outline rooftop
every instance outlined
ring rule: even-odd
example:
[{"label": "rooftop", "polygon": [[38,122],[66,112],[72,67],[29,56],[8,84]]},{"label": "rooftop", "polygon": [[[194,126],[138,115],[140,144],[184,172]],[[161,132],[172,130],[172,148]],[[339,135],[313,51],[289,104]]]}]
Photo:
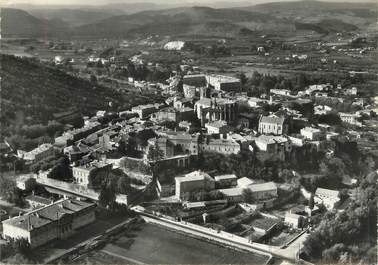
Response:
[{"label": "rooftop", "polygon": [[207,123],[206,123],[205,127],[209,126],[219,128],[226,126],[227,126],[227,122],[225,121],[224,121],[218,120],[220,121],[215,121]]},{"label": "rooftop", "polygon": [[263,135],[262,135],[258,137],[257,137],[255,141],[262,142],[268,144],[280,143],[284,143],[288,141],[287,138],[286,138],[282,136]]},{"label": "rooftop", "polygon": [[238,186],[245,187],[250,186],[248,185],[255,183],[252,180],[246,177],[243,177],[237,180]]},{"label": "rooftop", "polygon": [[50,149],[51,147],[52,149],[52,145],[48,143],[44,143],[46,144],[43,144],[32,150],[33,151],[28,152],[28,154],[32,154],[35,155],[46,151]]},{"label": "rooftop", "polygon": [[211,74],[209,75],[207,75],[207,77],[216,78],[219,80],[217,81],[224,82],[240,82],[240,79],[239,79],[235,77],[223,75]]},{"label": "rooftop", "polygon": [[38,203],[47,205],[52,203],[52,200],[50,199],[45,198],[40,196],[34,195],[30,195],[25,198],[27,201],[31,201],[36,202]]},{"label": "rooftop", "polygon": [[262,116],[260,120],[261,123],[263,123],[278,124],[282,125],[284,123],[285,119],[284,117],[280,117],[275,115],[270,115],[268,116]]},{"label": "rooftop", "polygon": [[65,199],[67,200],[61,200],[25,214],[20,216],[14,217],[10,219],[3,221],[3,224],[11,225],[27,231],[31,231],[34,229],[44,226],[61,218],[66,214],[71,214],[77,212],[94,205],[95,204],[76,200]]},{"label": "rooftop", "polygon": [[267,191],[271,190],[275,190],[277,189],[277,185],[273,182],[268,182],[264,183],[258,184],[253,184],[249,185],[249,189],[254,192]]},{"label": "rooftop", "polygon": [[233,179],[237,179],[236,175],[232,174],[225,174],[227,175],[222,175],[216,176],[213,178],[217,181],[222,180]]},{"label": "rooftop", "polygon": [[262,217],[254,219],[251,223],[252,227],[254,227],[265,230],[266,231],[270,230],[270,229],[278,223],[280,222],[279,220],[271,218],[263,217]]},{"label": "rooftop", "polygon": [[317,188],[316,193],[315,191],[315,195],[318,195],[330,197],[338,197],[339,195],[339,191],[335,190],[321,188]]},{"label": "rooftop", "polygon": [[174,179],[178,182],[194,181],[198,181],[208,179],[212,179],[207,173],[200,171],[194,171],[192,172],[187,174],[183,177],[177,177]]},{"label": "rooftop", "polygon": [[212,102],[213,102],[214,105],[215,103],[219,105],[229,104],[233,104],[237,101],[233,100],[224,98],[202,98],[196,102],[196,104],[200,104],[205,106],[210,107]]},{"label": "rooftop", "polygon": [[226,196],[241,196],[243,191],[243,189],[241,188],[231,188],[227,189],[219,189],[218,191]]},{"label": "rooftop", "polygon": [[316,128],[310,127],[306,127],[302,129],[301,130],[314,133],[316,132],[320,132],[321,130]]}]

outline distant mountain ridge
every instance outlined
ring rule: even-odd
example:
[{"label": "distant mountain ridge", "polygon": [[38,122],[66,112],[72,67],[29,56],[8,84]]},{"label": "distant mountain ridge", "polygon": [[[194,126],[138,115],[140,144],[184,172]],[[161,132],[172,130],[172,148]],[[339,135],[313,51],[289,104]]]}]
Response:
[{"label": "distant mountain ridge", "polygon": [[[40,19],[61,21],[65,23],[70,26],[79,26],[85,24],[93,23],[97,21],[111,17],[117,14],[116,11],[112,12],[113,11],[82,10],[76,9],[71,9],[65,8],[67,9],[33,9],[28,11],[29,14]],[[121,13],[123,12],[118,12]]]},{"label": "distant mountain ridge", "polygon": [[241,24],[248,22],[253,22],[261,26],[268,22],[276,21],[280,21],[273,16],[247,11],[232,9],[217,9],[206,7],[194,6],[196,7],[188,7],[168,9],[156,11],[145,11],[135,14],[118,16],[103,20],[93,24],[85,25],[75,28],[75,35],[89,34],[98,35],[107,34],[107,36],[133,36],[146,34],[185,35],[193,34],[210,35],[234,35],[241,31],[245,26]]},{"label": "distant mountain ridge", "polygon": [[68,31],[67,25],[62,22],[58,22],[55,20],[46,20],[37,18],[31,15],[27,12],[19,9],[5,8],[1,8],[1,30],[2,36],[7,37],[24,37],[57,36]]},{"label": "distant mountain ridge", "polygon": [[[191,35],[200,35],[234,37],[244,32],[255,31],[278,32],[285,32],[299,30],[313,30],[323,33],[338,31],[352,31],[372,25],[376,22],[376,9],[371,10],[373,3],[338,3],[314,1],[301,1],[297,2],[282,2],[263,4],[240,8],[213,8],[200,6],[141,11],[137,13],[112,15],[113,13],[77,10],[58,10],[45,12],[43,11],[30,11],[39,16],[39,19],[22,10],[3,8],[2,33],[4,37],[11,36],[29,37],[34,36],[40,37],[47,36],[62,36],[100,38],[104,37],[115,38],[130,38],[155,34],[180,36]],[[152,4],[151,8],[159,8]]]},{"label": "distant mountain ridge", "polygon": [[342,10],[365,9],[371,9],[373,10],[377,8],[376,2],[372,1],[369,2],[363,1],[357,3],[351,2],[332,2],[318,1],[313,0],[309,1],[293,1],[277,2],[265,3],[247,7],[241,7],[245,10],[249,9],[252,10],[263,12],[291,11],[308,10],[322,10],[326,11],[335,10]]}]

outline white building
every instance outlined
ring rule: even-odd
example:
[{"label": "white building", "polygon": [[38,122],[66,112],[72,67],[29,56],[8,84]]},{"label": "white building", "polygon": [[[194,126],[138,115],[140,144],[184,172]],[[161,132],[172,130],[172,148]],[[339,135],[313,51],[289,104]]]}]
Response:
[{"label": "white building", "polygon": [[55,152],[52,144],[46,143],[41,145],[29,152],[25,152],[20,150],[18,150],[18,154],[19,158],[21,158],[27,161],[34,163],[40,162],[49,158],[53,157],[55,154]]},{"label": "white building", "polygon": [[352,87],[352,88],[346,90],[345,93],[347,95],[356,96],[358,93],[358,89],[356,87]]},{"label": "white building", "polygon": [[321,130],[316,128],[310,127],[305,127],[300,130],[300,134],[304,136],[305,138],[313,141],[320,140],[322,138],[323,134]]},{"label": "white building", "polygon": [[199,152],[206,152],[204,151],[213,152],[227,154],[236,154],[240,152],[241,148],[239,143],[238,143],[234,140],[230,138],[231,139],[212,139],[206,140],[199,144],[198,149],[199,147]]},{"label": "white building", "polygon": [[90,177],[92,173],[93,175],[96,171],[103,170],[111,170],[112,166],[112,164],[108,164],[101,162],[93,162],[93,163],[82,166],[77,166],[72,168],[73,177],[76,183],[81,184],[79,185],[87,186],[90,182]]},{"label": "white building", "polygon": [[285,214],[284,223],[285,223],[290,226],[297,229],[300,228],[302,228],[304,223],[304,217],[300,215],[292,213],[286,212]]},{"label": "white building", "polygon": [[169,42],[164,45],[164,49],[167,50],[180,50],[184,47],[185,43],[184,41],[172,41],[170,42]]},{"label": "white building", "polygon": [[277,189],[277,185],[273,182],[265,182],[267,183],[256,184],[252,184],[248,187],[252,192],[254,199],[258,200],[262,200],[274,198],[278,197]]},{"label": "white building", "polygon": [[254,97],[249,97],[248,100],[248,105],[251,107],[258,107],[262,105],[263,103],[267,103],[269,101],[265,99],[262,99]]},{"label": "white building", "polygon": [[258,132],[262,134],[271,134],[278,135],[287,134],[288,132],[288,124],[286,123],[286,119],[273,114],[274,115],[265,116],[261,116],[259,122],[258,128]]},{"label": "white building", "polygon": [[226,121],[214,121],[205,124],[205,128],[206,128],[208,133],[211,134],[224,134],[232,131],[234,129],[230,126],[228,126]]},{"label": "white building", "polygon": [[64,58],[62,56],[58,55],[54,57],[54,63],[57,65],[63,64],[64,60]]},{"label": "white building", "polygon": [[314,198],[315,203],[319,204],[323,204],[328,210],[330,210],[334,209],[336,203],[340,200],[339,195],[339,191],[335,190],[326,189],[322,188],[317,188]]},{"label": "white building", "polygon": [[292,93],[288,90],[284,89],[271,89],[270,92],[272,94],[284,96],[290,96],[291,94]]},{"label": "white building", "polygon": [[347,113],[339,112],[339,114],[341,121],[349,124],[358,126],[362,126],[362,124],[361,122],[357,120],[360,116],[354,113]]},{"label": "white building", "polygon": [[215,181],[207,173],[199,171],[195,171],[187,174],[183,177],[175,177],[175,195],[177,199],[182,200],[189,200],[192,193],[201,192],[210,191],[215,189]]},{"label": "white building", "polygon": [[265,152],[277,154],[291,151],[291,144],[289,140],[285,137],[281,136],[263,135],[262,135],[255,139],[255,143],[259,150]]},{"label": "white building", "polygon": [[233,77],[221,75],[216,75],[212,74],[214,75],[207,75],[206,78],[208,84],[215,88],[215,90],[230,91],[237,91],[239,90],[241,86],[240,79]]},{"label": "white building", "polygon": [[332,108],[328,106],[324,105],[316,105],[318,106],[314,106],[314,114],[319,115],[325,115],[331,112],[332,110]]}]

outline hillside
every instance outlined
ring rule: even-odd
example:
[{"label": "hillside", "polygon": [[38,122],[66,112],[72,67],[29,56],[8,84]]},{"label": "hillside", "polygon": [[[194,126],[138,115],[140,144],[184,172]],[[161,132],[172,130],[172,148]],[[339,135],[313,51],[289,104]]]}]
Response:
[{"label": "hillside", "polygon": [[315,31],[319,33],[326,34],[332,32],[342,32],[347,31],[345,32],[357,30],[358,28],[357,26],[335,19],[326,19],[320,21],[316,23],[303,23],[297,22],[296,21],[295,26],[297,30],[311,30]]},{"label": "hillside", "polygon": [[376,3],[372,2],[367,2],[361,1],[360,3],[346,2],[336,2],[314,1],[289,1],[285,2],[276,2],[260,4],[254,6],[250,6],[248,9],[260,12],[278,12],[301,11],[331,11],[354,10],[362,10],[360,9],[376,10]]},{"label": "hillside", "polygon": [[215,8],[195,6],[146,11],[130,14],[113,15],[115,12],[101,11],[65,10],[29,11],[40,17],[37,18],[22,10],[4,8],[2,12],[3,36],[8,37],[52,36],[57,37],[62,36],[100,38],[132,38],[156,34],[176,36],[195,35],[229,37],[235,37],[246,31],[264,31],[268,33],[281,32],[293,32],[297,29],[313,30],[323,33],[342,31],[350,31],[370,28],[376,24],[376,11],[373,3],[363,3],[359,4],[310,1],[300,1],[298,2],[286,2],[272,3],[240,8]]},{"label": "hillside", "polygon": [[95,85],[86,80],[80,79],[67,74],[59,69],[49,67],[30,59],[23,59],[12,56],[4,55],[0,56],[1,61],[0,76],[2,76],[1,103],[1,128],[5,130],[11,126],[18,122],[22,124],[32,124],[45,123],[52,119],[54,113],[64,112],[71,109],[76,109],[83,114],[91,114],[100,109],[104,110],[109,109],[108,103],[113,101],[113,110],[128,108],[133,105],[147,103],[157,99],[150,97],[145,97],[131,92],[128,94],[121,94],[109,88]]},{"label": "hillside", "polygon": [[66,8],[58,9],[44,9],[35,9],[27,10],[29,14],[40,19],[49,20],[59,20],[65,23],[70,26],[79,26],[85,24],[93,23],[113,16],[116,14],[110,11],[92,10],[70,9]]},{"label": "hillside", "polygon": [[184,8],[178,8],[155,11],[146,11],[130,15],[122,15],[103,20],[97,23],[82,26],[75,29],[75,35],[100,36],[134,36],[150,34],[181,35],[197,34],[202,35],[226,35],[224,36],[237,34],[244,28],[246,23],[254,24],[254,27],[248,28],[251,30],[258,28],[262,30],[267,23],[274,23],[279,24],[283,21],[268,15],[259,13],[233,9],[217,9],[206,7],[186,7]]},{"label": "hillside", "polygon": [[52,36],[56,36],[62,34],[68,30],[64,23],[58,23],[55,21],[51,21],[37,18],[24,11],[19,9],[5,8],[1,8],[1,33],[3,37],[20,37],[18,36],[27,37]]}]

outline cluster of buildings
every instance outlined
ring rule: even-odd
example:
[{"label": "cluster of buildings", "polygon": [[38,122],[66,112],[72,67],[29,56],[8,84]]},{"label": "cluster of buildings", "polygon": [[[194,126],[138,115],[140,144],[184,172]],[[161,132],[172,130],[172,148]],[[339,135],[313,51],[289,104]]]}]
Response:
[{"label": "cluster of buildings", "polygon": [[[183,76],[173,76],[167,82],[156,86],[166,98],[165,102],[135,106],[127,110],[116,113],[105,111],[99,111],[92,117],[84,117],[83,127],[69,129],[55,139],[54,143],[46,143],[28,152],[18,150],[17,156],[30,164],[39,163],[54,158],[56,153],[62,153],[68,156],[71,165],[74,184],[88,187],[92,175],[119,167],[119,159],[108,159],[118,152],[130,159],[147,165],[152,162],[159,163],[165,168],[188,169],[202,153],[210,152],[228,155],[237,154],[242,151],[259,152],[274,155],[283,161],[288,158],[293,149],[307,146],[324,151],[332,157],[333,151],[330,146],[322,146],[327,141],[337,139],[341,136],[330,126],[319,123],[312,123],[309,117],[327,115],[336,111],[325,103],[314,104],[320,99],[324,98],[342,103],[345,98],[358,97],[358,89],[354,87],[345,89],[329,84],[317,84],[304,88],[295,95],[291,91],[283,89],[271,89],[268,95],[253,98],[241,92],[241,80],[230,76],[200,73],[192,67],[193,73],[189,74],[189,65],[182,65]],[[157,184],[160,197],[170,196],[190,208],[191,203],[204,206],[221,201],[230,204],[244,204],[245,209],[252,206],[244,201],[247,192],[255,204],[270,204],[279,198],[278,185],[273,182],[261,182],[233,174],[213,176],[201,171],[194,171],[172,179],[173,185],[165,185]],[[55,202],[33,195],[25,199],[36,209],[25,214],[3,221],[3,238],[25,238],[35,247],[70,236],[78,229],[94,221],[94,204],[78,200],[66,199]],[[340,200],[339,191],[318,188],[314,195],[315,204],[322,204],[331,211]],[[312,210],[293,209],[285,213],[284,223],[296,228],[305,227],[307,219],[303,212]],[[369,113],[360,111],[352,113],[338,112],[341,121],[356,127],[365,126],[360,118]],[[180,50],[185,46],[184,42],[176,41],[165,44],[164,49],[171,50]],[[153,162],[147,154],[157,146],[161,151],[162,156]],[[90,56],[88,62],[105,64],[110,62],[103,58]],[[354,98],[353,104],[362,108],[367,107],[364,98]],[[150,86],[145,81],[129,80],[137,87]],[[21,182],[18,186],[24,190],[30,190],[31,183]],[[352,139],[358,138],[355,131],[348,131],[343,134]],[[131,59],[136,63],[143,63],[139,54]],[[301,60],[308,57],[300,55],[295,57]],[[274,226],[269,224],[265,232]]]},{"label": "cluster of buildings", "polygon": [[200,171],[194,171],[181,177],[175,177],[175,195],[176,199],[183,202],[193,200],[201,201],[206,194],[215,191],[219,192],[223,198],[232,203],[238,203],[243,201],[243,191],[248,188],[256,202],[270,199],[274,199],[278,197],[277,189],[278,189],[276,184],[272,182],[261,183],[257,183],[247,178],[237,178],[234,174],[215,176],[213,178],[207,173]]}]

